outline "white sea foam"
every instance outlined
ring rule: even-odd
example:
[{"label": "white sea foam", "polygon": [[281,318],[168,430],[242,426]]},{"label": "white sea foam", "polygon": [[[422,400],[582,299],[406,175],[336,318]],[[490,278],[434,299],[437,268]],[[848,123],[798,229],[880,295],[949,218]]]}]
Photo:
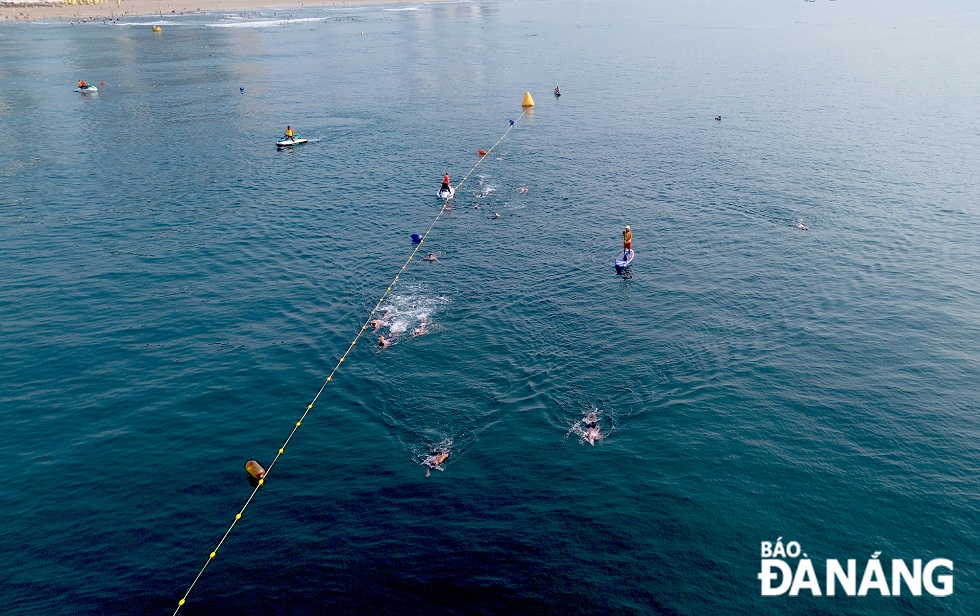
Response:
[{"label": "white sea foam", "polygon": [[437,313],[448,304],[450,300],[443,296],[432,296],[427,294],[421,285],[404,294],[392,295],[379,310],[381,314],[389,313],[386,325],[390,334],[396,338],[405,332],[417,330],[425,317],[427,332],[431,332],[433,325],[433,315]]},{"label": "white sea foam", "polygon": [[290,25],[294,24],[314,22],[322,22],[327,20],[327,17],[319,16],[321,17],[295,18],[284,18],[232,23],[222,23],[204,24],[209,27],[220,28],[264,28]]}]

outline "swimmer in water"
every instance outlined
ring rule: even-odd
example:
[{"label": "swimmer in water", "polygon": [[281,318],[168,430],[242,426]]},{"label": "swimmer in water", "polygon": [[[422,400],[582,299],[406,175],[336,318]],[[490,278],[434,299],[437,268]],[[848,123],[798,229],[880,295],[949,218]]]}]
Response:
[{"label": "swimmer in water", "polygon": [[494,212],[492,216],[489,218],[494,219],[498,219],[500,218],[500,214],[496,212]]},{"label": "swimmer in water", "polygon": [[426,473],[426,477],[429,477],[432,469],[443,471],[444,470],[441,466],[448,458],[450,455],[448,451],[444,451],[430,450],[431,454],[424,460],[422,464],[427,467]]},{"label": "swimmer in water", "polygon": [[380,335],[378,339],[378,346],[381,351],[389,347],[392,343],[392,338],[383,336],[385,335]]},{"label": "swimmer in water", "polygon": [[526,186],[522,186],[519,190],[520,193],[527,193],[528,191],[528,187]]},{"label": "swimmer in water", "polygon": [[596,411],[591,411],[581,420],[585,427],[582,438],[590,444],[594,446],[595,442],[605,437],[601,432],[598,423],[599,419]]},{"label": "swimmer in water", "polygon": [[587,427],[583,437],[590,445],[594,446],[595,442],[602,439],[603,437],[597,425],[592,427]]},{"label": "swimmer in water", "polygon": [[797,225],[798,228],[803,231],[807,231],[809,229],[808,228],[804,223],[800,222]]},{"label": "swimmer in water", "polygon": [[423,314],[421,317],[421,321],[419,325],[411,332],[411,337],[417,337],[422,335],[426,333],[428,323],[427,316]]},{"label": "swimmer in water", "polygon": [[720,122],[722,120],[722,116],[718,115],[716,117],[715,115],[715,120]]},{"label": "swimmer in water", "polygon": [[430,262],[438,261],[438,259],[434,253],[429,253],[429,255],[428,256],[423,259]]},{"label": "swimmer in water", "polygon": [[388,317],[390,316],[391,312],[390,310],[386,310],[382,317],[379,319],[375,319],[371,321],[371,325],[374,331],[387,324]]}]

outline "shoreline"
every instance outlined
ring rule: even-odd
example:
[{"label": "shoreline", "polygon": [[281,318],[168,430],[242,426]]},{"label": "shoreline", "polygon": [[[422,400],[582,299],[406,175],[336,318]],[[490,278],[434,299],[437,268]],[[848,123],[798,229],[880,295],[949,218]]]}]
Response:
[{"label": "shoreline", "polygon": [[292,9],[341,8],[385,4],[422,4],[433,0],[357,0],[353,2],[325,0],[69,0],[65,2],[50,0],[33,2],[28,0],[17,2],[0,2],[0,23],[32,22],[53,20],[91,22],[139,17],[166,16],[220,12],[239,12]]}]

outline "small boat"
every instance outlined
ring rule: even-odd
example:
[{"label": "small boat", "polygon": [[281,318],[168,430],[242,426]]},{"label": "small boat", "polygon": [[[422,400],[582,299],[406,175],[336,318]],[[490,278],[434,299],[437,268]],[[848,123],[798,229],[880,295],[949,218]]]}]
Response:
[{"label": "small boat", "polygon": [[77,88],[73,91],[78,92],[89,92],[91,93],[98,92],[98,88],[93,85],[85,85],[87,86]]},{"label": "small boat", "polygon": [[630,267],[634,259],[635,253],[633,249],[626,250],[616,259],[615,266],[617,273],[622,273],[626,269]]},{"label": "small boat", "polygon": [[437,196],[445,200],[451,199],[454,194],[454,189],[450,186],[447,190],[442,188],[437,192]]},{"label": "small boat", "polygon": [[309,139],[301,138],[282,138],[276,142],[277,147],[282,148],[286,147],[290,147],[307,143]]}]

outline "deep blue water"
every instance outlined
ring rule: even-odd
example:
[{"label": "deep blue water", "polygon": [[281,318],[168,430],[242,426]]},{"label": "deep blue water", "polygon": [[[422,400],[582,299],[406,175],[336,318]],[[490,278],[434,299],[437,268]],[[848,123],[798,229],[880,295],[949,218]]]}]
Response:
[{"label": "deep blue water", "polygon": [[[425,232],[440,210],[434,193],[445,171],[458,183],[516,119],[515,127],[459,189],[454,209],[436,223],[422,251],[442,254],[437,262],[412,261],[384,303],[400,336],[380,354],[371,331],[354,348],[189,596],[181,614],[446,613],[782,614],[980,614],[980,393],[980,113],[980,10],[971,2],[707,2],[479,1],[135,20],[114,24],[5,24],[0,30],[0,439],[5,469],[0,495],[5,614],[170,614],[249,496],[245,460],[268,464],[412,251],[409,234]],[[956,587],[949,597],[760,597],[760,541],[798,541],[813,559],[951,559]],[[637,256],[630,280],[612,270],[624,224],[632,225]],[[608,437],[591,447],[574,430],[594,408]],[[423,476],[428,444],[451,448],[445,471]],[[277,152],[273,143],[288,123],[311,143]],[[71,92],[79,78],[104,85],[96,96]],[[531,91],[537,105],[520,118],[523,91]],[[423,313],[431,322],[427,335],[410,338]]]}]

